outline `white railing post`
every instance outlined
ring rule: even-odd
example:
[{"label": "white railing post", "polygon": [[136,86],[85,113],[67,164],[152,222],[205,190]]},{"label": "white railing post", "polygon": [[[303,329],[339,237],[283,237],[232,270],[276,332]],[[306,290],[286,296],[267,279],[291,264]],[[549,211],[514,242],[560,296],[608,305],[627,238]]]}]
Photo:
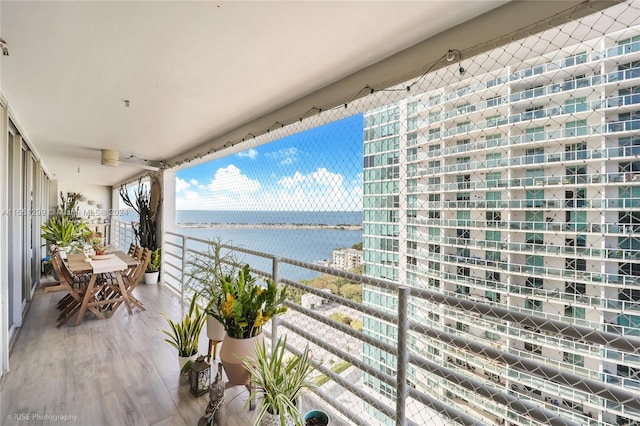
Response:
[{"label": "white railing post", "polygon": [[397,354],[396,366],[397,374],[396,383],[397,387],[396,400],[396,426],[405,426],[406,422],[407,377],[407,365],[409,361],[409,355],[407,346],[408,320],[408,313],[409,305],[408,301],[410,293],[410,289],[406,287],[400,287],[398,290],[398,310],[397,314],[398,322]]},{"label": "white railing post", "polygon": [[181,312],[184,317],[184,294],[185,278],[187,267],[187,238],[182,234],[182,245],[181,268],[180,290]]},{"label": "white railing post", "polygon": [[[277,316],[272,317],[271,334],[271,351],[275,347],[277,340]],[[272,278],[277,285],[279,278],[278,272],[279,262],[279,258],[273,256],[272,261]]]}]

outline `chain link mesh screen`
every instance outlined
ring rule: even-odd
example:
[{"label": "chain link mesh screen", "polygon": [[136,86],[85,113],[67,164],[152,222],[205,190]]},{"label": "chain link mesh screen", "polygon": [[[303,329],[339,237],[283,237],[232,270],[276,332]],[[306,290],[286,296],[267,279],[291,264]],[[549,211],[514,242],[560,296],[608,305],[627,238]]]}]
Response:
[{"label": "chain link mesh screen", "polygon": [[[327,111],[317,108],[287,127],[277,123],[267,132],[229,147],[210,162],[177,173],[178,218],[184,235],[219,239],[230,244],[304,262],[322,262],[360,276],[332,276],[289,264],[281,265],[280,276],[291,281],[293,300],[279,330],[313,334],[312,351],[321,364],[318,385],[330,403],[351,412],[345,423],[393,424],[404,414],[409,424],[640,424],[640,253],[640,25],[640,2],[630,0],[559,27],[550,22],[545,31],[469,58],[454,46],[442,46],[442,57],[422,76],[395,88],[365,88],[369,96]],[[411,288],[406,312],[400,311],[399,289],[394,282]],[[397,386],[397,366],[406,367],[406,389]],[[249,258],[255,268],[270,272],[269,260]],[[407,413],[397,413],[396,398],[402,399]],[[406,313],[408,334],[397,331]],[[309,340],[294,338],[296,348]],[[304,289],[299,282],[320,290]]]}]

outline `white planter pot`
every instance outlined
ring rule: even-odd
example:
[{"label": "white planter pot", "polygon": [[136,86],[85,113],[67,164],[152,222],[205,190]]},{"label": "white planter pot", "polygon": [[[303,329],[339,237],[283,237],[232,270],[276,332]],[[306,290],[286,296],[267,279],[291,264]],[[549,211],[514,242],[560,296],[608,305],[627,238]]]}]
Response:
[{"label": "white planter pot", "polygon": [[[261,420],[260,426],[281,426],[280,419],[279,415],[271,414],[267,411]],[[295,426],[295,421],[288,416],[285,416],[285,426]]]},{"label": "white planter pot", "polygon": [[207,315],[207,335],[209,339],[214,341],[219,342],[223,341],[226,334],[223,324],[219,322],[216,318],[210,315]]},{"label": "white planter pot", "polygon": [[196,358],[197,358],[197,354],[189,357],[186,357],[178,356],[179,366],[179,371],[182,372],[182,370],[186,363],[190,360],[195,362]]},{"label": "white planter pot", "polygon": [[157,272],[145,272],[144,276],[144,280],[145,284],[157,284],[158,282],[159,275],[159,271],[155,271]]}]

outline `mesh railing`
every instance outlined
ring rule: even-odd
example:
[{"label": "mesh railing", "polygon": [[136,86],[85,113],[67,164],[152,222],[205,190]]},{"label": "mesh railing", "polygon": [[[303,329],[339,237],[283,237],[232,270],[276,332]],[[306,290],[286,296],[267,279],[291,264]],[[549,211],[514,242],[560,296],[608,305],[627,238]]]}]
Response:
[{"label": "mesh railing", "polygon": [[[271,254],[247,259],[258,270],[271,271],[271,257],[278,257],[280,280],[308,296],[290,305],[290,312],[279,327],[312,343],[315,353],[326,354],[327,398],[355,424],[409,424],[465,423],[534,425],[541,424],[638,424],[640,417],[640,159],[640,2],[626,1],[562,25],[547,22],[546,30],[469,57],[455,46],[442,46],[442,56],[421,76],[397,87],[365,87],[338,108],[316,106],[287,124],[275,123],[261,135],[249,135],[217,153],[203,153],[211,162],[179,171],[176,182],[179,231],[188,237],[224,241],[245,250]],[[181,283],[181,254],[165,270],[166,277]],[[336,310],[359,329],[325,319]],[[331,374],[333,364],[347,369]]]},{"label": "mesh railing", "polygon": [[[640,339],[557,321],[551,321],[490,304],[433,291],[413,288],[337,269],[283,258],[223,244],[224,250],[235,251],[239,262],[254,263],[260,257],[271,263],[271,270],[253,270],[258,274],[271,277],[299,292],[300,298],[291,297],[287,304],[289,311],[271,327],[272,338],[286,334],[294,352],[309,343],[315,360],[319,362],[320,385],[314,392],[349,422],[362,425],[383,423],[373,410],[384,415],[397,424],[434,424],[452,421],[464,424],[486,423],[491,415],[498,423],[506,411],[512,413],[513,423],[576,424],[585,423],[580,415],[570,415],[560,403],[553,403],[567,398],[569,390],[584,395],[586,401],[601,407],[624,407],[628,411],[640,409],[636,391],[593,377],[585,377],[584,372],[572,370],[561,364],[548,363],[543,357],[533,358],[526,353],[511,352],[504,345],[489,343],[468,333],[460,334],[455,329],[416,321],[411,312],[410,301],[418,299],[441,307],[467,313],[492,331],[495,323],[535,330],[529,334],[543,333],[561,340],[568,348],[573,341],[589,347],[605,347],[620,354],[635,355],[640,344]],[[396,299],[398,303],[383,310],[307,285],[287,279],[278,272],[284,264],[309,269],[335,278],[366,285]],[[192,256],[206,254],[207,241],[170,233],[165,235],[165,276],[164,283],[183,293],[194,289],[181,282]],[[516,385],[504,386],[512,378],[549,383],[544,387],[551,402],[546,406],[523,398]],[[486,410],[480,418],[473,410],[462,410],[455,403],[454,391],[472,401],[490,401],[500,409]],[[413,381],[413,377],[446,385],[452,394],[443,397],[431,395]],[[412,350],[410,341],[427,342],[446,351],[446,359],[431,356],[428,352]],[[383,368],[364,355],[364,347],[376,349],[395,359],[393,363],[386,361]],[[367,374],[388,386],[389,391],[386,396],[370,391],[362,384]],[[384,333],[377,335],[363,326],[367,320],[387,324],[397,331],[394,336]],[[508,376],[501,375],[500,364],[509,366]],[[599,424],[595,419],[587,423]]]}]

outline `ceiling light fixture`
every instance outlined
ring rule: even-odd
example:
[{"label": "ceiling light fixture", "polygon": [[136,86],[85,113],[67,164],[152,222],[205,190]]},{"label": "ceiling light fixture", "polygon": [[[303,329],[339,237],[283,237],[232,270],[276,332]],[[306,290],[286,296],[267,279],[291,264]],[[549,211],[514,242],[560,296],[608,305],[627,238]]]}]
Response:
[{"label": "ceiling light fixture", "polygon": [[118,167],[120,163],[119,160],[119,152],[115,150],[106,149],[102,149],[101,152],[102,153],[101,160],[101,164],[107,166],[114,167]]}]

